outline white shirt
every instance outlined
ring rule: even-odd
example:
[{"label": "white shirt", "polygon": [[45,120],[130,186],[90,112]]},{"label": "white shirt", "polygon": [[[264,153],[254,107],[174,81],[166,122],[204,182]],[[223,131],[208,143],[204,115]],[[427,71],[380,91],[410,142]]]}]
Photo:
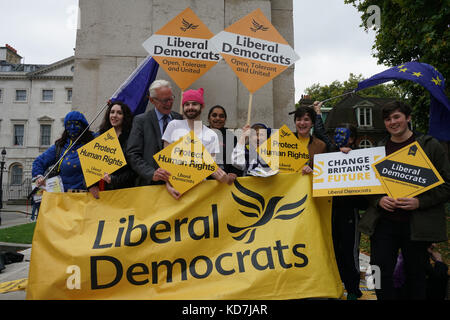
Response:
[{"label": "white shirt", "polygon": [[263,167],[257,160],[257,151],[254,149],[249,151],[249,162],[247,165],[246,161],[245,150],[246,146],[242,144],[238,141],[234,149],[233,149],[231,157],[232,161],[232,165],[238,169],[244,171],[244,176],[256,176],[265,177],[273,175],[278,173],[278,170],[273,170],[269,167]]},{"label": "white shirt", "polygon": [[[199,138],[206,149],[211,155],[220,153],[220,149],[219,140],[216,133],[201,123],[201,121],[196,121],[194,127],[194,131],[195,135]],[[168,125],[162,137],[162,140],[166,141],[170,144],[178,140],[182,137],[189,133],[191,130],[186,119],[182,120],[172,120]]]}]

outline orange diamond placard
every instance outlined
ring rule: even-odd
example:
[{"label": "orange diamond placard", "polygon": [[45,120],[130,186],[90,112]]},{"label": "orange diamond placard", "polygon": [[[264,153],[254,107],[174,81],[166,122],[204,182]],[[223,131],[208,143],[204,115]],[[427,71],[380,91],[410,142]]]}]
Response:
[{"label": "orange diamond placard", "polygon": [[183,91],[203,75],[221,59],[220,55],[211,44],[209,40],[213,35],[207,27],[190,8],[187,8],[149,38],[142,45],[149,53],[168,74],[172,79]]},{"label": "orange diamond placard", "polygon": [[211,42],[249,91],[253,93],[285,70],[299,59],[298,55],[264,15],[261,9],[257,9],[248,15],[227,28],[212,38]]}]

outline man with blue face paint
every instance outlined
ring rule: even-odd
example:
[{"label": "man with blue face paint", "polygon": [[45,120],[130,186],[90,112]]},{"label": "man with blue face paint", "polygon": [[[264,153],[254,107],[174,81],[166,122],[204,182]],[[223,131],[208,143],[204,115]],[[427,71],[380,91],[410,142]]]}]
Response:
[{"label": "man with blue face paint", "polygon": [[78,154],[76,150],[93,139],[95,135],[90,131],[83,132],[89,125],[83,114],[77,111],[71,111],[66,116],[64,120],[64,131],[60,139],[56,140],[52,146],[34,160],[32,168],[32,177],[38,186],[45,184],[44,176],[47,170],[52,167],[63,156],[61,161],[53,170],[49,177],[59,175],[62,180],[65,192],[70,191],[85,191],[86,187]]}]

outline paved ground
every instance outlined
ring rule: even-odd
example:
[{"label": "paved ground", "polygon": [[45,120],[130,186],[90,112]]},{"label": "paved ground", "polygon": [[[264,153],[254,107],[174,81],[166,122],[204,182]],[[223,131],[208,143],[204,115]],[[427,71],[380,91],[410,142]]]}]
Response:
[{"label": "paved ground", "polygon": [[[24,254],[24,260],[19,263],[8,264],[4,270],[0,273],[0,291],[3,286],[8,285],[7,282],[16,281],[15,283],[9,284],[12,286],[15,284],[21,284],[20,280],[28,278],[28,273],[30,257],[32,249],[30,245],[0,243],[0,250],[4,250],[9,246],[11,248],[22,247],[20,253]],[[30,222],[31,207],[17,205],[11,206],[4,206],[0,214],[2,222],[0,229]],[[362,277],[360,286],[363,293],[362,300],[376,300],[374,291],[367,289],[366,283],[364,278],[364,274],[369,264],[369,256],[360,253],[360,266]],[[0,293],[0,300],[25,300],[26,296],[26,290],[19,290],[5,293]],[[343,298],[345,300],[345,294]]]},{"label": "paved ground", "polygon": [[[31,250],[31,245],[4,243],[0,242],[0,250],[5,251],[17,249],[21,250],[20,253],[24,254],[24,260],[19,263],[15,263],[6,265],[4,270],[0,274],[0,289],[3,283],[28,278],[28,273]],[[21,205],[8,205],[4,204],[0,214],[1,222],[0,229],[22,224],[30,223],[31,206]],[[16,291],[0,294],[0,300],[24,300],[26,296],[26,290],[19,290]],[[23,249],[28,246],[28,249]]]},{"label": "paved ground", "polygon": [[4,204],[0,212],[1,223],[0,228],[5,228],[13,226],[30,222],[31,210],[31,206],[21,205],[8,205]]}]

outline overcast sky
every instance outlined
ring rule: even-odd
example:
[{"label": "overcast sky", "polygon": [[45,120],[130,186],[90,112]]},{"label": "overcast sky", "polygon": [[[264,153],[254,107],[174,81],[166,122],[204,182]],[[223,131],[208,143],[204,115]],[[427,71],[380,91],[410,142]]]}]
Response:
[{"label": "overcast sky", "polygon": [[344,0],[318,0],[314,1],[294,0],[294,49],[300,55],[300,60],[296,63],[295,70],[296,101],[298,101],[305,89],[315,83],[319,83],[322,85],[329,84],[335,80],[343,81],[348,79],[350,73],[361,74],[367,78],[388,68],[377,64],[376,59],[372,57],[372,48],[375,37],[375,30],[366,31],[360,26],[361,22],[360,14],[352,5],[344,4]]},{"label": "overcast sky", "polygon": [[[361,24],[360,15],[353,6],[344,4],[342,0],[294,0],[294,31],[295,43],[294,48],[300,57],[295,67],[296,102],[300,98],[305,89],[315,83],[328,84],[335,80],[342,81],[348,79],[349,73],[359,74],[368,77],[387,68],[376,64],[376,60],[371,56],[374,37],[374,31],[365,32],[359,25]],[[7,1],[1,0],[0,5],[0,11],[2,15],[0,22],[0,46],[8,44],[14,47],[23,58],[25,63],[40,64],[49,64],[73,55],[76,39],[76,15],[78,0],[21,0]]]}]

